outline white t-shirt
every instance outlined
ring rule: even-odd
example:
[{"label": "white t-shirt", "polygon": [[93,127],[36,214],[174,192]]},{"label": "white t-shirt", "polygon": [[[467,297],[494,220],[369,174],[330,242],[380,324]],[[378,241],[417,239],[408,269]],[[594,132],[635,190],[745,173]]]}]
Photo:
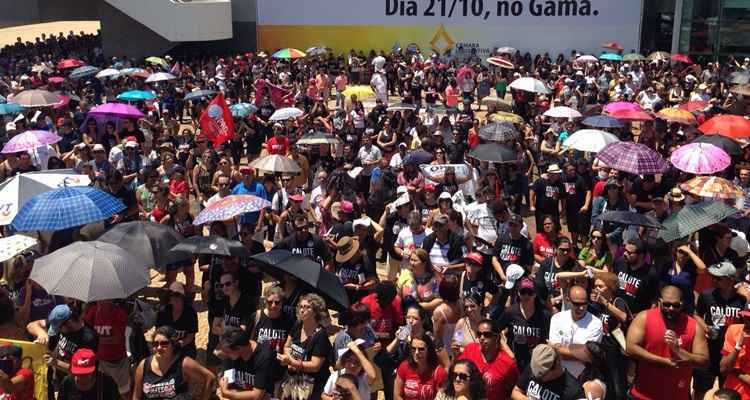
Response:
[{"label": "white t-shirt", "polygon": [[[567,346],[574,344],[578,344],[582,345],[590,341],[596,342],[600,342],[603,334],[603,327],[600,319],[596,318],[587,311],[582,319],[573,322],[571,310],[567,310],[558,313],[552,316],[550,324],[549,335],[549,344],[561,344]],[[584,369],[584,365],[581,361],[573,360],[562,360],[562,364],[565,369],[577,378]]]},{"label": "white t-shirt", "polygon": [[48,169],[48,160],[52,157],[59,157],[57,151],[50,145],[44,145],[31,150],[27,151],[32,158],[32,160],[35,166],[39,167],[39,169],[43,171]]},{"label": "white t-shirt", "polygon": [[[477,236],[488,243],[493,244],[497,238],[496,221],[494,217],[490,213],[487,203],[479,203],[475,202],[468,205],[465,209],[466,217],[471,224],[478,226]],[[485,244],[478,244],[477,247],[482,248]]]},{"label": "white t-shirt", "polygon": [[[375,166],[374,162],[379,160],[382,158],[382,154],[379,148],[374,145],[370,145],[369,149],[365,146],[360,147],[357,157],[362,163],[363,169],[363,174],[367,177]],[[366,163],[373,163],[368,165],[363,165]]]},{"label": "white t-shirt", "polygon": [[404,257],[402,257],[401,264],[403,268],[407,267],[409,263],[409,256],[412,251],[417,248],[420,248],[426,236],[433,232],[428,228],[425,228],[424,231],[415,235],[409,227],[404,227],[399,233],[394,246],[401,248],[404,252]]},{"label": "white t-shirt", "polygon": [[[361,399],[369,399],[371,391],[366,375],[363,371],[358,377],[357,382],[357,386]],[[346,373],[346,369],[341,369],[333,372],[330,376],[324,387],[324,393],[328,395],[332,395],[337,381],[339,376]]]}]

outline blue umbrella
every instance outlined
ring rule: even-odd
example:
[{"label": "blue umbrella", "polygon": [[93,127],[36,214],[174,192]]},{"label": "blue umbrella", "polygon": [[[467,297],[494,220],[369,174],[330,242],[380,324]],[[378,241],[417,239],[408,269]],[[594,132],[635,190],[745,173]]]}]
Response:
[{"label": "blue umbrella", "polygon": [[100,69],[89,65],[85,65],[77,68],[72,71],[69,76],[72,79],[77,79],[94,75],[98,73]]},{"label": "blue umbrella", "polygon": [[151,92],[138,90],[128,91],[124,92],[117,96],[117,99],[127,101],[140,101],[151,100],[155,99],[155,95]]},{"label": "blue umbrella", "polygon": [[621,128],[625,126],[621,121],[613,117],[605,115],[598,115],[585,118],[582,122],[582,124],[587,126],[601,128]]},{"label": "blue umbrella", "polygon": [[16,103],[3,103],[5,104],[0,104],[0,115],[15,114],[17,114],[23,112],[23,107]]},{"label": "blue umbrella", "polygon": [[203,97],[212,96],[217,93],[216,91],[212,90],[206,90],[203,89],[199,90],[193,91],[185,95],[184,100],[186,101],[198,99]]},{"label": "blue umbrella", "polygon": [[619,55],[614,53],[604,53],[598,57],[600,60],[615,61],[622,61],[622,56]]},{"label": "blue umbrella", "polygon": [[233,117],[238,117],[243,118],[257,111],[257,107],[249,103],[238,103],[230,106],[230,112]]},{"label": "blue umbrella", "polygon": [[122,201],[100,189],[88,186],[71,187],[66,186],[32,197],[21,209],[10,224],[18,232],[35,231],[54,231],[83,225],[107,219],[126,208]]}]

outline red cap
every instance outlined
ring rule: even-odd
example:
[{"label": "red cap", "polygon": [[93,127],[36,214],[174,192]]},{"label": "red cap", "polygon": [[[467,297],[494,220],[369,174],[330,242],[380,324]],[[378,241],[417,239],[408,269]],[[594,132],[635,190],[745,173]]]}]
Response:
[{"label": "red cap", "polygon": [[138,141],[136,137],[134,136],[129,136],[125,138],[125,141],[128,142],[133,141],[131,142],[136,142]]},{"label": "red cap", "polygon": [[244,166],[240,168],[239,171],[241,174],[246,175],[254,174],[254,169],[250,167],[246,166]]},{"label": "red cap", "polygon": [[96,354],[90,349],[83,348],[78,350],[73,354],[70,365],[70,371],[72,375],[87,375],[96,371]]},{"label": "red cap", "polygon": [[432,183],[428,183],[424,185],[424,189],[425,191],[434,192],[436,189],[435,185],[431,184]]},{"label": "red cap", "polygon": [[484,260],[482,254],[478,252],[469,252],[464,258],[465,261],[474,263],[479,265],[483,265]]}]

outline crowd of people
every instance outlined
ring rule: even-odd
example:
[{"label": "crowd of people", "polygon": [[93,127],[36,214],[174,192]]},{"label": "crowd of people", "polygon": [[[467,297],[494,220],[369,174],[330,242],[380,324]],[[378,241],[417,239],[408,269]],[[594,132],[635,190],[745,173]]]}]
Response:
[{"label": "crowd of people", "polygon": [[[0,181],[28,172],[68,168],[90,177],[92,184],[122,200],[127,208],[104,223],[106,230],[122,222],[145,221],[167,225],[186,237],[209,233],[238,241],[254,254],[282,248],[318,263],[340,280],[350,305],[333,313],[322,292],[289,275],[276,282],[247,257],[203,256],[163,269],[162,294],[152,331],[133,324],[132,298],[86,303],[53,295],[29,278],[35,258],[87,237],[81,229],[72,229],[5,263],[0,308],[0,338],[31,340],[48,347],[47,398],[60,400],[225,398],[231,400],[278,399],[532,399],[537,400],[702,398],[715,387],[714,400],[750,399],[750,294],[746,264],[750,203],[743,197],[727,201],[737,213],[688,237],[667,243],[657,239],[657,230],[599,218],[608,211],[634,211],[662,222],[688,205],[713,203],[679,188],[692,175],[671,167],[658,175],[637,175],[610,168],[593,155],[564,147],[565,139],[583,127],[580,120],[543,117],[550,107],[565,106],[596,116],[608,102],[631,102],[650,113],[689,102],[701,102],[693,112],[699,124],[718,114],[748,115],[746,99],[730,90],[730,75],[749,72],[749,59],[691,64],[661,60],[578,62],[580,55],[502,55],[514,69],[497,68],[481,60],[412,52],[331,54],[295,59],[275,59],[262,52],[178,59],[165,56],[163,65],[103,55],[97,36],[69,33],[5,47],[0,52],[0,92],[9,102],[24,89],[40,88],[63,93],[68,103],[5,116],[4,141],[32,128],[55,132],[63,140],[33,151],[0,155]],[[642,143],[666,158],[676,149],[702,135],[695,126],[656,119],[606,129],[621,140]],[[184,99],[195,90],[222,91],[229,104],[253,103],[256,111],[234,117],[235,137],[213,144],[198,122],[211,97]],[[19,347],[0,344],[0,400],[32,400],[35,378]],[[517,156],[511,162],[495,163],[469,156],[472,150],[487,142],[480,130],[511,110],[520,120],[512,122],[519,135],[501,144]],[[60,59],[77,59],[101,68],[171,71],[178,79],[152,84],[139,75],[56,80]],[[194,226],[197,212],[230,195],[251,194],[268,200],[272,207],[227,221]],[[134,102],[146,118],[101,120],[87,115],[91,107],[113,101],[125,90],[148,90],[156,99]],[[715,174],[734,181],[750,197],[750,146],[742,140],[729,168]],[[299,166],[300,174],[267,173],[248,164],[264,155],[285,155]],[[546,84],[547,94],[516,90],[508,86],[520,77],[533,77]],[[270,117],[281,107],[299,107],[303,115],[278,122]],[[298,144],[299,138],[322,131],[328,144]],[[345,95],[348,86],[368,85],[374,96]],[[200,341],[198,310],[206,310],[207,344]]]}]

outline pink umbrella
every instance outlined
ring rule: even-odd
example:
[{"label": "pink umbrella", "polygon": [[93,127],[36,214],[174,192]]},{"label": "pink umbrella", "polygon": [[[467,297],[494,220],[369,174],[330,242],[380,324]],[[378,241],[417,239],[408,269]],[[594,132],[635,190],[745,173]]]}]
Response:
[{"label": "pink umbrella", "polygon": [[621,120],[644,121],[649,121],[654,119],[652,115],[642,110],[617,110],[619,111],[610,112],[609,115],[617,119]]},{"label": "pink umbrella", "polygon": [[53,109],[61,109],[67,106],[71,100],[70,96],[63,95],[59,95],[60,99],[60,102],[59,102],[53,106]]},{"label": "pink umbrella", "polygon": [[670,158],[671,163],[677,168],[682,171],[694,174],[712,174],[722,171],[728,167],[731,162],[731,158],[725,151],[718,147],[708,143],[695,142],[681,146],[673,152]]},{"label": "pink umbrella", "polygon": [[132,105],[121,103],[108,103],[92,108],[89,112],[90,115],[100,115],[123,118],[142,118],[145,116],[142,112]]},{"label": "pink umbrella", "polygon": [[58,76],[53,76],[48,79],[49,82],[57,84],[64,82],[64,80],[65,78]]},{"label": "pink umbrella", "polygon": [[42,146],[56,143],[62,139],[61,137],[49,131],[37,130],[30,130],[12,137],[4,147],[1,152],[5,154],[21,152],[35,149]]},{"label": "pink umbrella", "polygon": [[611,114],[612,113],[624,110],[633,111],[643,111],[641,107],[637,103],[627,102],[614,102],[605,105],[603,109],[606,112]]}]

